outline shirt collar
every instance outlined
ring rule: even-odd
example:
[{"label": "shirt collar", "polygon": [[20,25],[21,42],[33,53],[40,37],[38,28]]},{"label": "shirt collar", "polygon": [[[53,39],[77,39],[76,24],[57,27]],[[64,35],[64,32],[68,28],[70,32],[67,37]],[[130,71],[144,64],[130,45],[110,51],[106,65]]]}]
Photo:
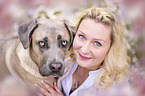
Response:
[{"label": "shirt collar", "polygon": [[[101,70],[101,68],[96,70],[90,71],[89,70],[89,75],[85,81],[83,82],[83,86],[85,86],[85,88],[88,88],[92,86],[93,85],[94,85],[96,79],[100,70]],[[74,65],[73,71],[75,71],[78,65],[76,61],[75,60]]]}]

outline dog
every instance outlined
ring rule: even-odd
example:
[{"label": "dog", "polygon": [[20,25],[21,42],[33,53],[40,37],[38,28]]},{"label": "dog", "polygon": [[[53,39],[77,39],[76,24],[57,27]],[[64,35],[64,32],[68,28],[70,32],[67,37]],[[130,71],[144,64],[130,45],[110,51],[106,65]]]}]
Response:
[{"label": "dog", "polygon": [[[4,55],[1,55],[2,58],[3,56],[5,61],[1,61],[0,66],[0,74],[0,78],[3,78],[7,74],[11,73],[14,77],[18,78],[28,84],[33,86],[35,84],[42,85],[40,80],[43,80],[49,84],[51,86],[53,86],[53,84],[56,80],[55,77],[57,77],[62,76],[65,68],[64,59],[67,57],[65,57],[68,53],[71,48],[73,40],[73,34],[69,26],[66,22],[62,20],[44,19],[36,19],[26,23],[22,24],[19,26],[18,33],[18,38],[4,42],[3,47],[4,50],[2,51]],[[2,74],[6,73],[5,74],[5,75]]]}]

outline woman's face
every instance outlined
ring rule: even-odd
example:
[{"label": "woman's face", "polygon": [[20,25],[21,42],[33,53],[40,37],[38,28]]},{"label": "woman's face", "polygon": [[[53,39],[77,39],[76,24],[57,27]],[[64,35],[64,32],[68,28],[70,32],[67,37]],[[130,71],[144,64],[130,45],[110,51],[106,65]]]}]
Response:
[{"label": "woman's face", "polygon": [[88,69],[89,70],[94,70],[98,68],[105,58],[110,48],[111,42],[111,27],[103,24],[103,23],[96,22],[95,20],[89,18],[85,18],[81,23],[77,31],[76,35],[74,39],[73,45],[73,49],[76,59],[77,63],[81,66]]}]

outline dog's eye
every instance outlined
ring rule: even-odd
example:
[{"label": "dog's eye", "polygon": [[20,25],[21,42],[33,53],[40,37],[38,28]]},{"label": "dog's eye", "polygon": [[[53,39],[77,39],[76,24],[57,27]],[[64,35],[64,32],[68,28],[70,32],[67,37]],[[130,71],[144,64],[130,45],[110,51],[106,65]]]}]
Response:
[{"label": "dog's eye", "polygon": [[65,41],[61,41],[61,43],[62,47],[66,47],[68,43],[68,42],[64,40]]},{"label": "dog's eye", "polygon": [[40,48],[45,48],[46,47],[46,43],[43,41],[39,41],[39,43],[38,43]]}]

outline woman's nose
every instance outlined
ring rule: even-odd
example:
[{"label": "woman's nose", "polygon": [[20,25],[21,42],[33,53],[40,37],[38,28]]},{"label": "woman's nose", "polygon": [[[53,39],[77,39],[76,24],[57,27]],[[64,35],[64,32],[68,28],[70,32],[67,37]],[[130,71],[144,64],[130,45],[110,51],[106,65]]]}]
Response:
[{"label": "woman's nose", "polygon": [[89,43],[90,42],[87,42],[83,44],[81,48],[82,53],[89,53],[90,52]]}]

